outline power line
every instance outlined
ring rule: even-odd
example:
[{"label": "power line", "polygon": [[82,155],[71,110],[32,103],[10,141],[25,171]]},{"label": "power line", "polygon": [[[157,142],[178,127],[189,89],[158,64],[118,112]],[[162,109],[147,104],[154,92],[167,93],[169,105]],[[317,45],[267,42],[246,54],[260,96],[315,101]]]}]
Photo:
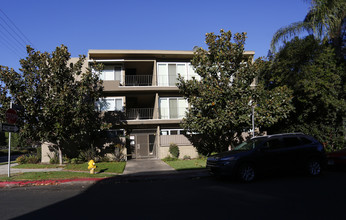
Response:
[{"label": "power line", "polygon": [[[23,51],[20,51],[22,48],[18,48],[20,49],[19,51],[16,47],[15,48],[13,44],[12,46],[12,43],[7,40],[6,38],[1,35],[0,36],[1,40],[2,38],[3,45],[4,45],[10,50],[14,53],[20,58],[23,57],[19,54],[23,54]],[[18,47],[18,45],[15,45],[16,46]]]},{"label": "power line", "polygon": [[[34,45],[23,33],[15,24],[0,8],[0,11],[7,19],[16,29],[26,40],[28,42],[29,42],[30,45],[34,46]],[[9,26],[6,21],[4,22]],[[19,36],[18,33],[17,36]]]},{"label": "power line", "polygon": [[13,30],[6,21],[7,20],[4,20],[0,15],[0,18],[7,26],[22,42],[26,45],[27,43],[26,44],[25,39],[24,41],[22,37],[18,35],[18,33]]},{"label": "power line", "polygon": [[21,46],[19,47],[18,48],[22,49],[26,47],[25,43],[24,45],[17,40],[4,26],[0,23],[0,26],[4,28],[2,29],[5,30],[12,38],[13,39]]},{"label": "power line", "polygon": [[23,33],[14,23],[5,13],[4,11],[0,9],[0,43],[3,45],[13,53],[20,58],[21,58],[25,57],[27,53],[26,48],[28,44],[34,46],[31,42]]}]

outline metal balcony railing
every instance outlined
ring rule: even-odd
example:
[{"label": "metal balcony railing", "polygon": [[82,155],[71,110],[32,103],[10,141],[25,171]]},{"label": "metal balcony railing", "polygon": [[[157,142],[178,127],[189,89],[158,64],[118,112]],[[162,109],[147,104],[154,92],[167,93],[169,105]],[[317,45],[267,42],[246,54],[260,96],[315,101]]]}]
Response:
[{"label": "metal balcony railing", "polygon": [[170,119],[182,119],[185,115],[186,108],[173,108],[169,109],[167,108],[163,108],[157,109],[157,118],[154,118],[154,108],[128,108],[126,111],[126,116],[128,120],[132,120],[159,119],[169,120]]},{"label": "metal balcony railing", "polygon": [[128,120],[136,120],[149,119],[153,119],[154,109],[155,108],[130,108],[126,110],[126,115]]},{"label": "metal balcony railing", "polygon": [[152,75],[128,75],[126,76],[125,77],[125,86],[153,86],[153,81],[152,83],[153,77]]},{"label": "metal balcony railing", "polygon": [[153,82],[153,76],[151,75],[125,75],[125,86],[176,86],[177,81],[178,83],[177,76],[157,76],[157,82]]}]

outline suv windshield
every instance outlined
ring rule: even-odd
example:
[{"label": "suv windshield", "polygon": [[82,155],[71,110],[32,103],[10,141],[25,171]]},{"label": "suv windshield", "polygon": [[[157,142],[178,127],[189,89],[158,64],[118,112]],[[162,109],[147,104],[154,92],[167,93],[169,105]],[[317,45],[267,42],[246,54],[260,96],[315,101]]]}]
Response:
[{"label": "suv windshield", "polygon": [[258,139],[253,139],[255,140],[250,140],[242,143],[234,148],[233,150],[242,151],[247,151],[251,150],[255,148],[260,144],[260,140]]}]

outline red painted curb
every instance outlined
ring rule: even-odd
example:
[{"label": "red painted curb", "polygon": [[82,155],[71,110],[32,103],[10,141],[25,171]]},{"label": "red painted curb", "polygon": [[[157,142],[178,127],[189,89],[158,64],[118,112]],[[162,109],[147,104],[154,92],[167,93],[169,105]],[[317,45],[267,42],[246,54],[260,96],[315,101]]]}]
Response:
[{"label": "red painted curb", "polygon": [[47,180],[29,181],[16,181],[0,182],[0,188],[16,186],[22,187],[20,186],[25,186],[32,185],[30,186],[41,185],[57,185],[62,183],[71,182],[93,181],[99,181],[104,179],[106,178],[77,178],[75,179],[67,179],[51,180]]}]

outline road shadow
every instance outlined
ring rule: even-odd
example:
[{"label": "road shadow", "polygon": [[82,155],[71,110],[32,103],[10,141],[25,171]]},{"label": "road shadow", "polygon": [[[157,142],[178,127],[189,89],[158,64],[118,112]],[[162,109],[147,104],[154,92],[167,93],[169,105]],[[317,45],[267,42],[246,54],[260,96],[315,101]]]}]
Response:
[{"label": "road shadow", "polygon": [[[205,172],[197,173],[163,171],[152,173],[141,173],[137,175],[121,175],[96,182],[78,195],[20,216],[14,219],[97,219],[103,218],[124,219],[248,219],[270,219],[274,218],[287,219],[327,219],[345,217],[342,207],[346,207],[346,192],[344,188],[346,181],[346,176],[335,172],[329,172],[317,178],[301,177],[302,176],[263,179],[249,184],[245,184],[229,179],[220,180],[211,177]],[[333,214],[329,210],[334,210]]]},{"label": "road shadow", "polygon": [[107,168],[103,169],[102,169],[97,173],[103,173],[109,169]]}]

